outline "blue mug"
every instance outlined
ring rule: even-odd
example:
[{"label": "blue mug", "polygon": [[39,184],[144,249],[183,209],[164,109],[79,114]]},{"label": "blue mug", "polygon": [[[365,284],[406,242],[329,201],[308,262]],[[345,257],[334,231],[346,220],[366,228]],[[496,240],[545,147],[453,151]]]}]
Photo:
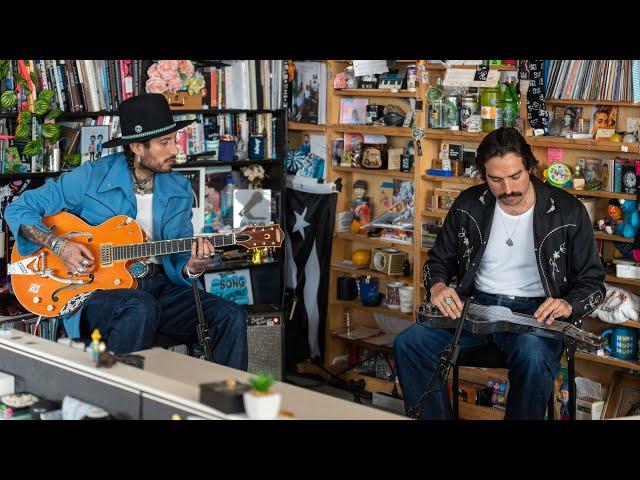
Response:
[{"label": "blue mug", "polygon": [[373,303],[378,300],[379,288],[379,279],[369,276],[360,276],[358,283],[358,288],[360,295],[360,300],[364,303]]},{"label": "blue mug", "polygon": [[623,360],[634,360],[638,353],[638,329],[622,326],[617,326],[617,327],[603,331],[600,335],[602,339],[608,338],[608,345],[604,345],[604,349],[614,357]]}]

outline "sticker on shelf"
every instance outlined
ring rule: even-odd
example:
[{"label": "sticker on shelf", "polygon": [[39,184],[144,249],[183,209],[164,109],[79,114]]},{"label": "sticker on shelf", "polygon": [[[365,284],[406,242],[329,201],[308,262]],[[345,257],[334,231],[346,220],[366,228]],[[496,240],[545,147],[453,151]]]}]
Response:
[{"label": "sticker on shelf", "polygon": [[624,152],[628,152],[628,146],[623,144],[621,146],[621,151]]}]

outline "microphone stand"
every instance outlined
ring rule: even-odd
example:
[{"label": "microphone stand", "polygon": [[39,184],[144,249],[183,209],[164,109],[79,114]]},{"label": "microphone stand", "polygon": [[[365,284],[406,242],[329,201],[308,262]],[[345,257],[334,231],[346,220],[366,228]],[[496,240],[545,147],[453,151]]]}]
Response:
[{"label": "microphone stand", "polygon": [[440,376],[446,383],[450,367],[456,364],[460,348],[458,344],[466,318],[467,313],[472,297],[468,297],[465,301],[461,315],[452,341],[441,353],[437,366],[432,375],[423,394],[422,395],[417,405],[412,408],[410,414],[411,418],[417,419],[421,418],[428,397]]},{"label": "microphone stand", "polygon": [[198,340],[204,350],[205,360],[212,362],[214,361],[213,356],[213,350],[210,335],[209,337],[208,325],[204,318],[199,290],[199,284],[197,276],[196,278],[191,278],[198,318],[197,329]]}]

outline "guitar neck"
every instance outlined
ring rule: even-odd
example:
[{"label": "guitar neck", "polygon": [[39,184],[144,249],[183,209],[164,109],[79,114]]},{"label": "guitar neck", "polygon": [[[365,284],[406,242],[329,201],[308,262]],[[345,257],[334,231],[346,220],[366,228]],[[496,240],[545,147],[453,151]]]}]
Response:
[{"label": "guitar neck", "polygon": [[199,238],[205,238],[209,240],[215,248],[234,245],[236,241],[234,232],[229,234],[214,234],[208,237],[194,237],[181,239],[157,241],[117,246],[112,246],[112,260],[130,260],[153,256],[159,256],[185,252],[190,252],[192,245]]}]

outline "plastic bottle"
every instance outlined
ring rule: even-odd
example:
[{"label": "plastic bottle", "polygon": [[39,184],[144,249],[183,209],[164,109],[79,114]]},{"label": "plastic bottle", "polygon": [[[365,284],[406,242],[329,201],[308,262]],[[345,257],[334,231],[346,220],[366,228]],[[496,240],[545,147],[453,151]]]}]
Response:
[{"label": "plastic bottle", "polygon": [[515,87],[515,77],[509,76],[504,84],[505,84],[505,90],[502,97],[504,106],[503,109],[503,126],[508,127],[515,127],[518,116],[518,96]]},{"label": "plastic bottle", "polygon": [[501,91],[498,84],[494,87],[481,88],[480,103],[481,101],[482,132],[489,133],[496,129],[501,127],[503,122],[503,104]]},{"label": "plastic bottle", "polygon": [[222,190],[221,194],[220,203],[221,216],[224,224],[228,226],[232,226],[233,222],[233,193],[235,189],[233,179],[230,175],[226,181],[226,186]]}]

